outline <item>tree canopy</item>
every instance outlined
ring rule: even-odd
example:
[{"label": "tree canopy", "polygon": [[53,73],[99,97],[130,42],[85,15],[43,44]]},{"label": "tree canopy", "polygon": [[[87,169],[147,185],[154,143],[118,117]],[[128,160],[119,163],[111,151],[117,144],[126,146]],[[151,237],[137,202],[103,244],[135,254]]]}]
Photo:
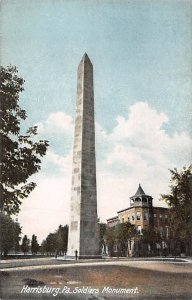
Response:
[{"label": "tree canopy", "polygon": [[137,237],[138,233],[135,225],[134,225],[129,222],[124,222],[126,223],[121,223],[117,225],[117,240],[119,244],[119,246],[122,256],[126,255],[128,248],[128,241],[132,239],[133,237]]},{"label": "tree canopy", "polygon": [[189,181],[192,174],[192,166],[184,167],[180,172],[175,168],[174,170],[170,170],[171,176],[170,193],[161,195],[161,199],[167,203],[170,208],[170,213],[171,235],[172,239],[179,242],[183,242],[187,248],[191,244],[192,220],[192,193],[190,189],[190,185]]},{"label": "tree canopy", "polygon": [[129,222],[124,222],[126,223],[120,223],[112,227],[108,227],[107,225],[104,237],[108,246],[108,250],[112,256],[113,254],[115,244],[116,245],[118,249],[118,250],[121,254],[121,256],[125,256],[127,255],[128,245],[128,241],[132,239],[133,237],[137,237],[138,233],[135,225],[134,225]]},{"label": "tree canopy", "polygon": [[39,245],[37,240],[37,236],[33,234],[32,236],[31,243],[31,250],[32,254],[36,254],[37,253],[39,249]]},{"label": "tree canopy", "polygon": [[49,233],[45,240],[44,239],[41,245],[41,251],[44,253],[54,254],[55,253],[63,253],[63,254],[67,252],[68,236],[68,225],[62,226],[63,225],[59,225],[58,229],[53,233]]},{"label": "tree canopy", "polygon": [[28,239],[27,235],[24,235],[23,239],[22,240],[21,249],[25,255],[29,250],[30,242],[30,239]]},{"label": "tree canopy", "polygon": [[19,103],[19,98],[20,94],[24,89],[24,80],[18,76],[17,68],[11,66],[6,68],[0,67],[0,143],[1,147],[0,152],[0,210],[10,215],[19,213],[20,205],[23,199],[27,197],[36,185],[34,182],[28,182],[29,177],[40,170],[41,157],[45,156],[49,141],[43,140],[36,141],[35,137],[37,134],[37,126],[30,127],[25,134],[21,134],[21,122],[27,118],[26,111],[20,108]]},{"label": "tree canopy", "polygon": [[0,247],[1,255],[2,255],[6,256],[10,250],[15,250],[15,251],[19,250],[18,248],[20,239],[21,229],[20,225],[16,222],[11,219],[12,218],[8,216],[3,214],[4,213],[0,213]]}]

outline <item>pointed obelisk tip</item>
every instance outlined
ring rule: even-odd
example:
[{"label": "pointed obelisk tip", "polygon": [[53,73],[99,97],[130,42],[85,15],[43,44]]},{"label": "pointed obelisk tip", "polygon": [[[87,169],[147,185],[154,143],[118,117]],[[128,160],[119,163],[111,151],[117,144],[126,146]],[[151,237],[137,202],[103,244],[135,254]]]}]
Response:
[{"label": "pointed obelisk tip", "polygon": [[91,64],[91,61],[89,57],[86,52],[85,52],[83,56],[81,61],[84,62],[90,62]]},{"label": "pointed obelisk tip", "polygon": [[85,52],[83,56],[84,60],[85,59],[89,58],[86,52]]}]

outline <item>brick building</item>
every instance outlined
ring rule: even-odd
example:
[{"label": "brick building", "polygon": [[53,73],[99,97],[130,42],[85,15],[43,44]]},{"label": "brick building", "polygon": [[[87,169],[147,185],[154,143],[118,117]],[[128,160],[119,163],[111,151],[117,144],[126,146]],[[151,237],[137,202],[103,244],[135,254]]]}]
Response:
[{"label": "brick building", "polygon": [[[157,248],[166,248],[166,240],[169,235],[169,209],[164,207],[153,207],[153,198],[149,195],[145,194],[140,184],[135,195],[130,197],[130,207],[121,210],[117,212],[117,216],[107,219],[107,225],[110,227],[116,226],[116,225],[121,223],[128,222],[135,225],[139,234],[142,236],[142,231],[149,228],[154,228],[156,232],[158,232],[162,240],[162,245],[156,245]],[[129,244],[128,255],[134,255],[136,244],[133,239]]]}]

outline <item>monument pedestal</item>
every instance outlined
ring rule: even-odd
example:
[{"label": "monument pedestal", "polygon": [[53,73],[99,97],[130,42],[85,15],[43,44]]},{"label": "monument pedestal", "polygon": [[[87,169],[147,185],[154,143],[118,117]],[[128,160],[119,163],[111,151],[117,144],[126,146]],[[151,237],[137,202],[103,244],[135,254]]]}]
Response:
[{"label": "monument pedestal", "polygon": [[[84,256],[79,255],[77,260],[86,259],[102,259],[102,256],[100,255]],[[69,259],[73,260],[76,260],[76,257],[74,256],[66,256],[66,260],[71,260]]]}]

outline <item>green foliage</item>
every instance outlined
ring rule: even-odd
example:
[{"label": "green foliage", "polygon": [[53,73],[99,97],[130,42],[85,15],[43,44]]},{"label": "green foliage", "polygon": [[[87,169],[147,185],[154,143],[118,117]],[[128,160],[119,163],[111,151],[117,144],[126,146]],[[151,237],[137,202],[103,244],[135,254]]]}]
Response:
[{"label": "green foliage", "polygon": [[106,230],[105,237],[108,248],[109,253],[112,255],[114,246],[116,244],[117,240],[117,236],[116,227],[114,226],[112,227],[106,227]]},{"label": "green foliage", "polygon": [[61,224],[56,231],[57,232],[51,233],[49,234],[45,240],[44,239],[41,245],[41,252],[44,253],[52,254],[57,253],[63,253],[63,254],[67,252],[68,236],[68,225],[62,226]]},{"label": "green foliage", "polygon": [[133,237],[137,237],[137,230],[135,226],[129,222],[124,222],[126,223],[122,223],[115,225],[117,226],[110,227],[106,227],[105,237],[108,247],[109,252],[113,255],[113,251],[115,244],[118,248],[118,251],[120,251],[122,256],[126,256],[128,248],[128,241],[132,239]]},{"label": "green foliage", "polygon": [[56,238],[57,252],[63,252],[63,253],[67,252],[68,236],[68,226],[66,225],[64,226],[60,225],[57,230],[56,233]]},{"label": "green foliage", "polygon": [[105,243],[106,226],[106,224],[104,223],[99,223],[99,238],[100,250]]},{"label": "green foliage", "polygon": [[129,222],[124,222],[126,223],[122,223],[118,224],[116,229],[117,231],[117,239],[121,242],[126,242],[130,239],[136,236],[137,234],[137,230],[135,226],[136,225],[134,225]]},{"label": "green foliage", "polygon": [[0,67],[0,115],[1,119],[0,124],[0,143],[1,147],[0,152],[0,200],[0,208],[1,212],[5,212],[10,215],[18,213],[22,200],[27,197],[36,185],[34,182],[28,182],[29,177],[40,170],[41,157],[45,156],[48,145],[48,142],[43,140],[38,141],[34,141],[37,134],[37,126],[28,129],[26,135],[21,135],[20,128],[21,121],[26,119],[26,111],[20,108],[19,103],[19,96],[23,89],[24,80],[18,76],[18,72],[16,68],[11,66],[6,68]]},{"label": "green foliage", "polygon": [[43,254],[47,253],[48,255],[47,246],[47,241],[45,240],[43,240],[41,244],[40,249],[41,253]]},{"label": "green foliage", "polygon": [[33,234],[32,236],[31,245],[31,250],[32,254],[36,254],[37,253],[39,249],[39,245],[37,240],[37,236]]},{"label": "green foliage", "polygon": [[117,239],[121,253],[123,256],[126,255],[128,248],[128,241],[134,237],[138,236],[137,235],[137,230],[135,226],[129,222],[124,222],[126,223],[121,223],[117,225],[116,229],[117,233]]},{"label": "green foliage", "polygon": [[161,244],[163,239],[165,242],[165,238],[161,237],[160,233],[156,230],[155,230],[153,226],[149,226],[148,228],[142,230],[142,235],[140,237],[140,241],[146,245],[150,245],[152,253],[153,253],[154,250],[155,252],[156,246],[154,246],[158,243],[159,244]]},{"label": "green foliage", "polygon": [[30,242],[30,241],[27,236],[28,235],[24,235],[23,239],[22,240],[21,249],[25,255],[29,250]]},{"label": "green foliage", "polygon": [[192,166],[187,167],[189,168],[184,167],[180,172],[175,168],[174,170],[170,170],[171,174],[171,181],[170,190],[169,194],[161,195],[161,199],[168,204],[170,208],[170,212],[171,238],[177,243],[178,241],[187,245],[191,238],[192,226],[192,212],[191,214],[192,206],[192,197],[189,184],[189,178],[192,174]]},{"label": "green foliage", "polygon": [[46,252],[52,254],[56,251],[57,241],[55,233],[51,233],[47,236],[46,241]]},{"label": "green foliage", "polygon": [[2,213],[0,213],[0,225],[1,223],[0,230],[0,247],[1,255],[2,255],[6,256],[10,250],[15,250],[17,252],[20,239],[21,229],[20,225],[18,223],[13,221],[10,216],[5,215]]}]

